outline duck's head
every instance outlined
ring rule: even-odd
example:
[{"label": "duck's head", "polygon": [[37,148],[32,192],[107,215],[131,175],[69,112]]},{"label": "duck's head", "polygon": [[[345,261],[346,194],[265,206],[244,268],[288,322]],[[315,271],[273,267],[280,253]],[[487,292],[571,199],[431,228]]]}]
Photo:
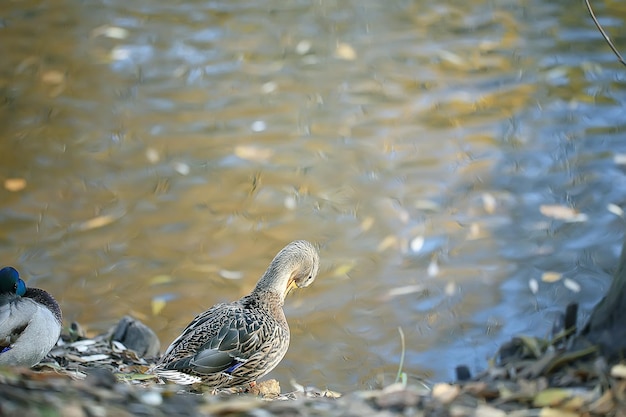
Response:
[{"label": "duck's head", "polygon": [[293,242],[283,249],[288,257],[290,256],[296,259],[293,271],[288,281],[286,293],[287,294],[296,288],[304,288],[309,286],[315,279],[318,273],[319,267],[319,257],[318,252],[314,246],[307,241],[301,240]]},{"label": "duck's head", "polygon": [[0,269],[0,294],[8,294],[22,296],[26,293],[26,285],[20,277],[18,272],[15,268],[8,266]]},{"label": "duck's head", "polygon": [[264,274],[257,284],[255,291],[265,291],[269,290],[279,294],[282,301],[289,292],[295,288],[301,288],[309,286],[314,280],[317,275],[319,267],[319,257],[317,249],[308,241],[300,240],[292,242],[285,247],[277,254]]}]

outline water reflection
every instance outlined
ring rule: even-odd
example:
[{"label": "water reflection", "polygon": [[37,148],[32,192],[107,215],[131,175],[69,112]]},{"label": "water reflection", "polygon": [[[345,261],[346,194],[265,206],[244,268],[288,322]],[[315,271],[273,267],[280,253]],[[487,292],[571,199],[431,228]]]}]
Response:
[{"label": "water reflection", "polygon": [[[0,78],[4,99],[1,112],[0,175],[5,186],[0,192],[0,251],[4,264],[15,264],[33,282],[57,295],[68,321],[77,320],[96,333],[129,312],[155,328],[166,346],[194,315],[215,303],[247,294],[276,252],[291,240],[303,238],[320,243],[323,269],[315,285],[289,298],[286,308],[293,334],[291,350],[273,375],[289,388],[289,380],[342,390],[387,383],[396,373],[401,351],[398,326],[406,333],[405,371],[413,376],[447,379],[458,362],[479,369],[498,344],[517,331],[545,335],[556,310],[574,299],[588,309],[602,292],[619,247],[621,218],[606,209],[610,202],[619,206],[626,191],[618,156],[626,152],[621,142],[624,75],[584,14],[564,1],[548,4],[508,1],[496,7],[482,2],[400,2],[384,6],[376,2],[124,2],[113,0],[96,4],[22,2],[2,4],[4,40]],[[549,204],[573,207],[589,216],[586,222],[564,222],[542,215],[538,207]],[[562,273],[559,282],[541,282],[542,272]],[[539,283],[536,295],[528,287],[532,278]],[[566,278],[578,283],[580,292],[565,284]]]}]

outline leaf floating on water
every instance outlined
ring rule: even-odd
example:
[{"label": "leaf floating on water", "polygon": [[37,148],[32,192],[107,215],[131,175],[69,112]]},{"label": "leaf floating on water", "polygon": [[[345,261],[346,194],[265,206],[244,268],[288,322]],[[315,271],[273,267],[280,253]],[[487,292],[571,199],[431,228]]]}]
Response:
[{"label": "leaf floating on water", "polygon": [[580,284],[573,280],[568,278],[567,278],[563,282],[565,287],[573,292],[577,293],[581,291],[581,287]]},{"label": "leaf floating on water", "polygon": [[567,77],[568,73],[568,69],[563,66],[558,66],[553,68],[545,73],[546,79],[547,81],[552,82],[556,82],[562,79]]},{"label": "leaf floating on water", "polygon": [[172,282],[172,278],[170,275],[166,275],[162,274],[164,275],[157,275],[151,278],[149,281],[151,285],[155,285],[166,284]]},{"label": "leaf floating on water", "polygon": [[562,277],[562,274],[557,272],[548,271],[543,273],[541,279],[544,282],[551,283],[559,281]]},{"label": "leaf floating on water", "polygon": [[244,274],[240,271],[235,271],[223,269],[219,269],[218,274],[223,278],[231,280],[237,280],[243,278]]},{"label": "leaf floating on water", "polygon": [[284,200],[284,206],[289,210],[294,210],[297,206],[297,201],[295,197],[293,196],[286,196]]},{"label": "leaf floating on water", "polygon": [[278,89],[278,87],[277,83],[273,81],[271,81],[264,83],[261,87],[261,91],[266,94],[272,93]]},{"label": "leaf floating on water", "polygon": [[160,159],[160,157],[159,153],[156,149],[152,148],[148,148],[145,153],[146,157],[149,162],[153,164],[157,163]]},{"label": "leaf floating on water", "polygon": [[384,251],[398,244],[398,238],[394,235],[389,235],[383,239],[379,244],[376,251],[380,252]]},{"label": "leaf floating on water", "polygon": [[435,211],[436,212],[441,211],[441,209],[440,205],[433,201],[429,200],[417,200],[414,204],[414,208],[421,210]]},{"label": "leaf floating on water", "polygon": [[48,70],[50,71],[46,71],[41,74],[41,79],[44,83],[49,84],[60,84],[64,82],[65,80],[65,75],[63,72],[55,70]]},{"label": "leaf floating on water", "polygon": [[257,162],[266,162],[274,155],[274,151],[272,149],[256,147],[256,146],[240,145],[235,147],[234,154],[238,157],[245,160]]},{"label": "leaf floating on water", "polygon": [[346,43],[339,43],[336,48],[335,52],[335,56],[340,59],[350,61],[355,60],[357,56],[356,52],[352,46]]},{"label": "leaf floating on water", "polygon": [[427,273],[429,277],[435,277],[439,275],[440,269],[438,264],[437,259],[433,258],[430,263],[427,270]]},{"label": "leaf floating on water", "polygon": [[267,125],[264,121],[258,120],[259,121],[254,121],[251,126],[251,130],[254,132],[261,132],[266,130],[267,129]]},{"label": "leaf floating on water", "polygon": [[374,217],[370,216],[368,216],[361,222],[360,227],[363,232],[368,231],[372,227],[375,222],[375,221]]},{"label": "leaf floating on water", "polygon": [[24,189],[26,187],[27,183],[25,179],[21,178],[9,178],[4,181],[4,188],[9,191],[14,192],[20,191]]},{"label": "leaf floating on water", "polygon": [[355,265],[355,261],[350,261],[337,266],[333,271],[333,276],[345,276],[353,269]]},{"label": "leaf floating on water", "polygon": [[562,220],[570,222],[583,222],[588,219],[587,215],[567,206],[557,205],[540,205],[540,211],[544,216],[559,220]]},{"label": "leaf floating on water", "polygon": [[450,297],[456,294],[457,292],[457,284],[453,282],[448,282],[444,288],[444,293],[448,296]]},{"label": "leaf floating on water", "polygon": [[121,61],[129,59],[131,55],[131,51],[128,47],[122,46],[115,46],[110,52],[110,59],[113,61]]},{"label": "leaf floating on water", "polygon": [[311,51],[312,45],[311,41],[307,40],[303,40],[299,41],[295,48],[296,53],[299,55],[305,55]]},{"label": "leaf floating on water", "polygon": [[164,308],[166,306],[167,302],[164,298],[160,297],[156,297],[151,300],[151,306],[152,314],[155,316],[159,315]]},{"label": "leaf floating on water", "polygon": [[424,286],[419,284],[415,285],[411,285],[393,288],[388,291],[383,298],[383,299],[387,301],[399,296],[401,296],[424,291]]},{"label": "leaf floating on water", "polygon": [[[180,297],[174,293],[163,293],[153,297],[150,302],[151,304],[151,311],[153,316],[159,315],[165,307],[167,303]],[[142,312],[130,309],[129,314],[141,320],[147,320],[150,318]]]},{"label": "leaf floating on water", "polygon": [[489,214],[493,214],[495,211],[497,204],[497,202],[495,198],[492,194],[488,193],[483,193],[482,196],[483,207],[485,211]]},{"label": "leaf floating on water", "polygon": [[91,35],[92,37],[103,36],[113,39],[117,39],[121,40],[127,38],[129,34],[128,30],[120,27],[107,25],[103,25],[96,28],[92,30]]},{"label": "leaf floating on water", "polygon": [[480,224],[476,223],[477,222],[472,222],[470,225],[468,237],[469,240],[475,240],[481,237],[482,232],[481,229]]},{"label": "leaf floating on water", "polygon": [[102,215],[104,216],[99,216],[85,222],[80,225],[80,230],[86,230],[103,227],[111,223],[115,220],[112,216],[108,215]]},{"label": "leaf floating on water", "polygon": [[178,163],[174,163],[173,167],[175,171],[181,175],[185,176],[189,174],[190,172],[190,168],[188,164],[181,162],[176,162]]},{"label": "leaf floating on water", "polygon": [[607,205],[607,210],[612,213],[620,217],[624,217],[624,212],[622,208],[612,203],[611,203]]},{"label": "leaf floating on water", "polygon": [[418,236],[411,240],[410,245],[410,249],[414,252],[419,252],[423,247],[425,242],[425,238],[422,236]]},{"label": "leaf floating on water", "polygon": [[439,49],[437,52],[438,55],[441,60],[452,64],[460,67],[464,67],[467,66],[465,61],[461,56],[454,53],[450,51],[447,51],[443,49]]},{"label": "leaf floating on water", "polygon": [[217,273],[220,269],[217,265],[213,264],[194,264],[193,267],[194,270],[205,273]]},{"label": "leaf floating on water", "polygon": [[72,225],[72,229],[80,231],[86,231],[99,228],[104,227],[108,225],[121,218],[126,212],[120,210],[118,213],[112,214],[101,215],[77,224]]},{"label": "leaf floating on water", "polygon": [[618,165],[626,165],[626,154],[615,154],[614,157],[614,163]]}]

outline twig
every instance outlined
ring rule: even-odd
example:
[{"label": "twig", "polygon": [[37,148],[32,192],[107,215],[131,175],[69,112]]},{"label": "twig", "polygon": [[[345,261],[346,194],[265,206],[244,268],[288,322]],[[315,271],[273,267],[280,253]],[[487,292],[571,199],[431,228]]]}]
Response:
[{"label": "twig", "polygon": [[626,62],[613,44],[609,37],[603,29],[596,17],[594,13],[590,4],[589,0],[585,0],[586,5],[589,12],[595,24],[608,44],[614,53],[617,57],[620,63],[626,66]]},{"label": "twig", "polygon": [[401,356],[398,370],[395,381],[396,383],[400,381],[401,377],[402,377],[404,384],[406,384],[405,376],[402,371],[405,357],[405,338],[404,333],[401,327],[397,327],[400,335],[401,343]]}]

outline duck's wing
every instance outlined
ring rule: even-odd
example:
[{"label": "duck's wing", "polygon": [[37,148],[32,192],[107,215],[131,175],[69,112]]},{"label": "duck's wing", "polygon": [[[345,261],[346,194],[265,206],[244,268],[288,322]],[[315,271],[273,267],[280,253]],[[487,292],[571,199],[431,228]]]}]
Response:
[{"label": "duck's wing", "polygon": [[4,324],[8,319],[10,315],[10,308],[9,301],[3,298],[6,298],[1,296],[0,297],[0,332],[4,325]]},{"label": "duck's wing", "polygon": [[162,369],[183,371],[192,370],[199,375],[209,375],[219,373],[225,373],[230,374],[246,362],[257,349],[259,342],[259,334],[262,330],[263,321],[256,318],[237,304],[221,304],[214,307],[195,318],[179,338],[175,340],[166,352],[162,361]]},{"label": "duck's wing", "polygon": [[30,298],[21,297],[12,302],[0,307],[0,317],[4,317],[0,323],[0,365],[23,366],[31,366],[41,361],[57,342],[61,329],[61,323],[56,315],[45,306]]},{"label": "duck's wing", "polygon": [[48,309],[52,314],[58,323],[62,325],[62,313],[59,305],[52,295],[45,291],[41,289],[37,288],[29,287],[23,296],[25,298],[29,298]]},{"label": "duck's wing", "polygon": [[7,297],[0,297],[0,347],[5,347],[11,345],[24,330],[30,321],[32,313],[31,311],[26,311],[25,314],[16,314],[15,295],[11,298]]}]

